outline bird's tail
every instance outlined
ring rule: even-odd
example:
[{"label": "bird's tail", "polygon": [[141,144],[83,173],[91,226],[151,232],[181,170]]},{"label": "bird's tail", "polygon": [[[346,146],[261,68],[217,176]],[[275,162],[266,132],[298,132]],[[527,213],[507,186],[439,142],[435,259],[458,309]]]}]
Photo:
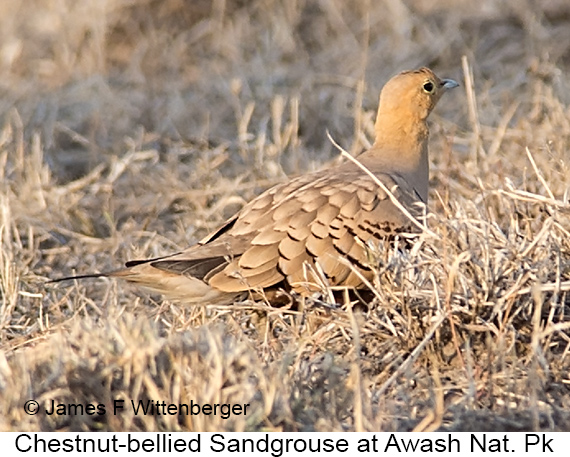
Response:
[{"label": "bird's tail", "polygon": [[113,276],[117,272],[113,271],[114,272],[94,273],[86,274],[63,277],[61,278],[51,279],[45,282],[45,284],[50,284],[62,282],[72,280],[79,280],[91,278],[97,278]]}]

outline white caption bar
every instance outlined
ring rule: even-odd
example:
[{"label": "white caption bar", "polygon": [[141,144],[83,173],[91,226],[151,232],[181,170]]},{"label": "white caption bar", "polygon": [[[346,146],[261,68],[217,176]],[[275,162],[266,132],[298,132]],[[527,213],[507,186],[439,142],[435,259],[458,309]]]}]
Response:
[{"label": "white caption bar", "polygon": [[9,455],[42,454],[103,454],[124,455],[157,453],[162,454],[189,454],[211,456],[236,455],[248,455],[272,457],[307,455],[317,453],[331,456],[380,454],[389,456],[434,454],[441,455],[533,455],[570,456],[570,433],[427,433],[423,434],[405,433],[243,433],[109,433],[47,433],[11,432],[0,434],[0,445]]}]

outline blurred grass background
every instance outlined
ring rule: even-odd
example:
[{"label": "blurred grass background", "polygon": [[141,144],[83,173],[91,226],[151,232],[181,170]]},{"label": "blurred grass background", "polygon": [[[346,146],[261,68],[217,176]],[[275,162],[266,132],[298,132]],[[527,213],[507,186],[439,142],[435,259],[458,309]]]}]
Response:
[{"label": "blurred grass background", "polygon": [[[570,6],[567,1],[329,0],[84,0],[5,0],[0,3],[0,393],[1,430],[570,430],[569,326],[570,234],[568,192],[570,129]],[[442,240],[423,240],[408,258],[391,258],[377,285],[377,300],[357,323],[342,308],[316,301],[302,316],[249,303],[225,309],[191,308],[165,301],[120,283],[103,280],[80,282],[68,288],[44,288],[46,278],[114,269],[128,259],[162,255],[194,243],[264,189],[291,176],[322,167],[338,157],[325,132],[354,154],[370,143],[379,90],[392,74],[425,65],[463,85],[445,97],[431,117],[432,225]],[[210,417],[69,417],[27,416],[22,409],[25,400],[105,403],[115,398],[252,403],[253,415],[226,420]],[[437,320],[443,309],[449,314],[445,321]]]}]

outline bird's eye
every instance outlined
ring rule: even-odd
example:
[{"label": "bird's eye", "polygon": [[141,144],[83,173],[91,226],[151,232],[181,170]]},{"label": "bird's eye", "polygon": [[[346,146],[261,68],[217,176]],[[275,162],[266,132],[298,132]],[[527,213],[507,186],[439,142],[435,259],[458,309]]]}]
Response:
[{"label": "bird's eye", "polygon": [[423,89],[428,93],[432,93],[434,89],[435,86],[434,86],[433,82],[429,81],[428,80],[425,84],[424,82]]}]

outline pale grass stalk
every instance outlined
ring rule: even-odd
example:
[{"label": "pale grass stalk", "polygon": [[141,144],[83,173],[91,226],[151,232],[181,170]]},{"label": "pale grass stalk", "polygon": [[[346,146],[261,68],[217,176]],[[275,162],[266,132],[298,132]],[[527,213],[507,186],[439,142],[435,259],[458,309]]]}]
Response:
[{"label": "pale grass stalk", "polygon": [[335,142],[327,130],[327,135],[329,139],[333,144],[341,153],[345,157],[354,163],[366,173],[388,196],[392,202],[410,221],[414,225],[424,233],[426,233],[435,238],[439,238],[439,235],[429,229],[425,224],[421,224],[398,200],[394,195],[390,189],[359,161],[342,148],[339,144]]},{"label": "pale grass stalk", "polygon": [[476,96],[474,88],[474,83],[472,70],[466,55],[463,55],[461,59],[464,77],[467,99],[469,117],[473,133],[471,153],[471,156],[474,163],[479,166],[483,165],[483,159],[485,156],[481,142],[481,125],[479,119]]},{"label": "pale grass stalk", "polygon": [[520,101],[517,100],[511,104],[505,112],[500,121],[496,129],[490,146],[488,150],[488,156],[493,157],[499,152],[501,145],[505,137],[509,122],[511,121],[516,111],[520,105]]},{"label": "pale grass stalk", "polygon": [[13,240],[12,226],[13,222],[9,200],[4,195],[0,195],[0,293],[2,297],[2,302],[0,306],[0,332],[5,327],[9,325],[18,300],[19,284],[19,275],[14,262],[14,255],[12,246]]},{"label": "pale grass stalk", "polygon": [[556,199],[550,188],[550,187],[544,178],[542,173],[541,172],[538,168],[533,156],[528,147],[524,147],[528,158],[530,162],[537,177],[544,187],[548,194],[551,200],[555,201]]}]

